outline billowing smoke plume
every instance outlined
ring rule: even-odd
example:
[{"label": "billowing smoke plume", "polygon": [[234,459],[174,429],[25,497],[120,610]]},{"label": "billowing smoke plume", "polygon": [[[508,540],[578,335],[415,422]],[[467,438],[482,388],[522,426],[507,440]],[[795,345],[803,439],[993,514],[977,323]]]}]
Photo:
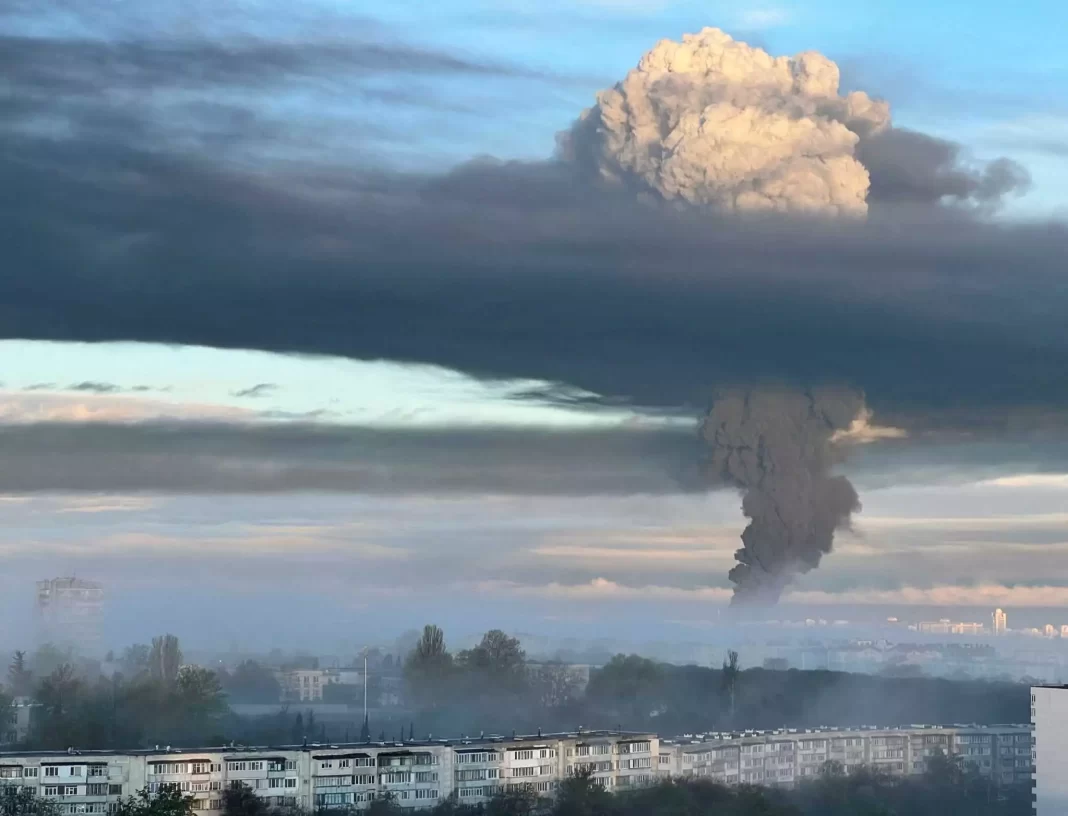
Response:
[{"label": "billowing smoke plume", "polygon": [[850,524],[851,514],[860,509],[857,493],[846,477],[831,475],[835,449],[832,439],[866,414],[862,396],[849,390],[819,389],[805,392],[769,389],[727,392],[714,401],[700,431],[709,448],[705,471],[711,479],[732,484],[743,491],[743,513],[751,520],[742,535],[742,547],[736,553],[737,564],[728,574],[735,586],[734,603],[775,603],[794,575],[816,568],[823,555],[831,551],[835,531]]},{"label": "billowing smoke plume", "polygon": [[771,211],[823,215],[865,215],[871,195],[897,202],[949,202],[971,206],[996,206],[1003,194],[1025,190],[1029,180],[1023,168],[1003,158],[986,170],[962,166],[957,145],[891,127],[889,106],[859,91],[840,96],[838,65],[816,52],[806,52],[793,57],[773,57],[764,51],[736,41],[719,29],[707,28],[678,42],[663,41],[656,45],[618,85],[599,94],[597,101],[559,140],[561,158],[588,174],[666,199],[728,211]]}]

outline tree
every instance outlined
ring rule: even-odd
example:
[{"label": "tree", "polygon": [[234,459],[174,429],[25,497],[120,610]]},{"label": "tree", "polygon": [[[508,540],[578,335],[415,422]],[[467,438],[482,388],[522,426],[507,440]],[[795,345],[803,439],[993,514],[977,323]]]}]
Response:
[{"label": "tree", "polygon": [[300,744],[306,735],[304,728],[303,715],[298,711],[294,720],[291,735],[291,741],[295,744]]},{"label": "tree", "polygon": [[360,733],[360,741],[368,744],[371,740],[371,732],[370,732],[368,715],[365,715]]},{"label": "tree", "polygon": [[405,667],[405,677],[413,693],[422,703],[434,706],[441,697],[442,685],[450,678],[452,667],[452,657],[446,648],[443,631],[437,626],[429,624],[424,627],[423,634],[408,657]]},{"label": "tree", "polygon": [[517,690],[524,685],[526,678],[526,655],[518,639],[507,636],[503,631],[494,629],[486,633],[476,648],[459,653],[459,661],[463,668],[483,674],[492,683],[499,689],[508,690]]},{"label": "tree", "polygon": [[59,808],[50,800],[39,797],[34,789],[25,787],[8,786],[0,788],[0,816],[58,816]]},{"label": "tree", "polygon": [[273,673],[254,660],[245,660],[234,669],[233,673],[227,676],[224,685],[226,691],[232,699],[252,703],[268,703],[277,702],[281,697],[281,686]]},{"label": "tree", "polygon": [[170,633],[162,636],[153,638],[149,661],[149,667],[151,678],[167,687],[171,687],[176,683],[183,658],[178,638]]},{"label": "tree", "polygon": [[25,651],[16,651],[8,670],[8,683],[12,694],[17,697],[30,695],[32,691],[32,680],[33,674],[28,665]]},{"label": "tree", "polygon": [[113,813],[117,816],[193,816],[194,810],[193,805],[194,801],[193,797],[183,795],[176,786],[165,786],[153,795],[145,788],[135,795],[119,802]]},{"label": "tree", "polygon": [[733,650],[729,650],[722,666],[722,685],[724,692],[728,695],[730,719],[733,721],[735,713],[736,693],[740,670],[739,665],[739,655],[737,651]]},{"label": "tree", "polygon": [[175,697],[180,710],[187,721],[202,727],[225,712],[226,706],[218,676],[212,671],[202,667],[188,666],[182,668],[178,673],[175,685]]},{"label": "tree", "polygon": [[120,663],[124,673],[131,677],[135,677],[148,671],[149,663],[151,656],[151,647],[145,644],[135,644],[126,648],[123,653]]},{"label": "tree", "polygon": [[223,816],[260,816],[267,813],[266,803],[246,784],[239,782],[235,782],[222,793]]},{"label": "tree", "polygon": [[543,708],[552,709],[564,706],[579,696],[581,689],[581,681],[574,671],[565,664],[557,662],[538,664],[529,671],[530,684],[538,702]]},{"label": "tree", "polygon": [[60,667],[73,662],[73,656],[70,650],[62,650],[50,643],[45,643],[36,650],[33,660],[33,669],[35,674],[42,677],[50,674]]}]

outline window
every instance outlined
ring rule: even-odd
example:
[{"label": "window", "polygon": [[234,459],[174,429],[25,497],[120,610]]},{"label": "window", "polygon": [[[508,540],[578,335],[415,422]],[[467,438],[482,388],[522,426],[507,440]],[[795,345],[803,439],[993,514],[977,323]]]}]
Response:
[{"label": "window", "polygon": [[415,772],[415,783],[429,783],[438,781],[438,775],[436,772],[424,771],[424,772]]},{"label": "window", "polygon": [[88,770],[88,777],[99,777],[108,775],[108,770],[107,766],[90,766]]},{"label": "window", "polygon": [[329,769],[334,767],[332,760],[328,760],[320,762],[320,769]]},{"label": "window", "polygon": [[78,777],[83,776],[83,766],[71,766],[69,769],[69,775],[71,776]]},{"label": "window", "polygon": [[45,777],[55,777],[59,775],[59,770],[57,766],[45,766],[44,771]]},{"label": "window", "polygon": [[37,778],[39,775],[39,768],[27,767],[23,769],[23,774],[24,778]]},{"label": "window", "polygon": [[73,796],[77,795],[78,791],[77,786],[62,786],[63,790],[62,795],[67,796]]},{"label": "window", "polygon": [[436,800],[438,797],[438,790],[419,789],[415,791],[415,799],[419,800],[432,799]]},{"label": "window", "polygon": [[295,778],[286,778],[284,781],[284,787],[291,789],[297,787],[298,780]]},{"label": "window", "polygon": [[44,796],[58,796],[60,790],[58,786],[45,786],[44,791]]},{"label": "window", "polygon": [[261,761],[254,762],[248,762],[250,772],[251,771],[260,771],[264,769],[264,763]]},{"label": "window", "polygon": [[108,789],[108,796],[117,796],[122,794],[122,784],[109,784]]},{"label": "window", "polygon": [[108,787],[107,783],[98,784],[91,784],[87,785],[87,796],[107,796]]},{"label": "window", "polygon": [[351,763],[349,759],[343,759],[338,761],[338,768],[347,768],[351,767]]},{"label": "window", "polygon": [[289,771],[290,770],[296,770],[296,766],[297,764],[295,760],[285,760],[285,770]]},{"label": "window", "polygon": [[268,780],[268,788],[281,788],[284,781],[280,778],[272,778]]},{"label": "window", "polygon": [[512,768],[512,777],[529,777],[535,775],[535,767],[518,767],[516,768]]},{"label": "window", "polygon": [[533,750],[514,750],[514,760],[528,760],[533,758]]},{"label": "window", "polygon": [[492,751],[484,752],[458,753],[456,758],[457,764],[468,764],[494,762],[499,761],[499,754]]}]

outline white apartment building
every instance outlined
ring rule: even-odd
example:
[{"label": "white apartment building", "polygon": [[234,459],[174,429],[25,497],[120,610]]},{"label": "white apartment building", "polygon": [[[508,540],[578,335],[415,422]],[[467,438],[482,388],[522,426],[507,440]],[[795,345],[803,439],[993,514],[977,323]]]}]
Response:
[{"label": "white apartment building", "polygon": [[922,774],[926,768],[926,760],[938,751],[972,765],[980,772],[1003,784],[1026,782],[1031,778],[1031,728],[1026,725],[961,727],[920,727],[896,729],[872,729],[751,732],[740,734],[711,734],[661,741],[657,766],[661,775],[681,777],[706,777],[725,784],[743,783],[780,786],[788,786],[819,775],[826,761],[838,762],[847,773],[863,766],[871,766],[893,775]]},{"label": "white apartment building", "polygon": [[655,777],[654,759],[659,754],[659,741],[654,735],[613,732],[578,732],[569,734],[453,741],[291,746],[272,748],[163,749],[119,754],[107,752],[46,752],[0,755],[0,784],[30,788],[58,802],[63,814],[108,813],[120,797],[129,796],[144,788],[152,792],[171,785],[194,797],[197,814],[211,816],[221,810],[222,790],[240,781],[273,805],[298,805],[304,807],[367,808],[372,800],[388,795],[403,808],[431,807],[454,793],[464,803],[485,801],[506,786],[528,786],[541,795],[551,795],[563,778],[588,767],[597,783],[608,789],[627,788],[649,783]]},{"label": "white apartment building", "polygon": [[300,669],[277,673],[277,678],[282,689],[283,699],[304,702],[321,702],[323,698],[323,689],[329,682],[330,678],[327,670],[313,669]]},{"label": "white apartment building", "polygon": [[1065,765],[1068,760],[1068,685],[1031,688],[1031,714],[1034,731],[1033,761],[1034,765],[1034,816],[1062,816],[1068,812],[1068,776],[1065,772]]}]

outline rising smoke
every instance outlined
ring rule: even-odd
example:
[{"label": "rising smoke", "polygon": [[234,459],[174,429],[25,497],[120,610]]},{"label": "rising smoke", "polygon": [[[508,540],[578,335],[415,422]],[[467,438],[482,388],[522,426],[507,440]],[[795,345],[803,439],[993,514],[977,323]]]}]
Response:
[{"label": "rising smoke", "polygon": [[707,28],[678,42],[664,40],[655,46],[621,82],[599,94],[597,100],[559,140],[559,155],[583,174],[667,200],[732,212],[765,211],[824,216],[864,216],[871,200],[918,203],[951,203],[980,208],[996,207],[1003,195],[1023,192],[1030,182],[1025,169],[1004,158],[984,168],[964,165],[957,145],[891,126],[889,105],[858,91],[840,95],[840,71],[834,62],[815,51],[782,58],[737,41],[718,29]]},{"label": "rising smoke", "polygon": [[861,509],[857,493],[847,478],[830,474],[836,452],[835,438],[865,415],[864,398],[849,390],[821,389],[808,391],[757,389],[724,393],[714,402],[701,427],[701,436],[709,447],[705,470],[710,479],[734,485],[743,492],[743,513],[751,520],[742,535],[742,547],[735,554],[738,563],[728,574],[735,587],[733,604],[775,603],[794,576],[817,568],[823,555],[831,551],[835,530],[849,526],[852,513]]}]

